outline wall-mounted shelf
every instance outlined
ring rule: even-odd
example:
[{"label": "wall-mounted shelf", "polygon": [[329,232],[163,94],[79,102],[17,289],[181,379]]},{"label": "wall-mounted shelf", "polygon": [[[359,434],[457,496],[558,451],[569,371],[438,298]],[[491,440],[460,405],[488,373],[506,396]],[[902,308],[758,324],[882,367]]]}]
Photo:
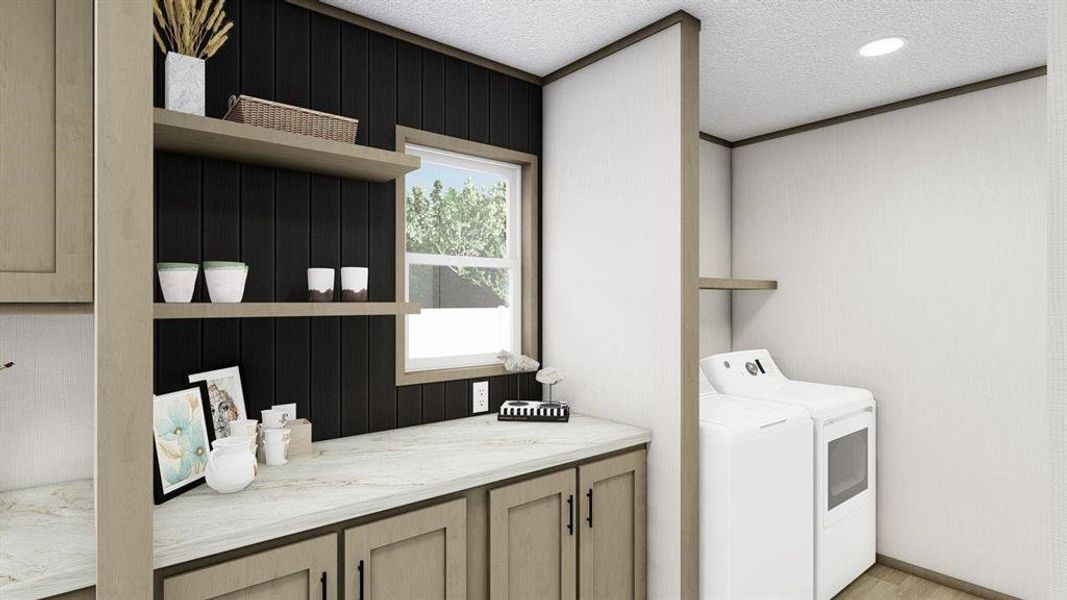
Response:
[{"label": "wall-mounted shelf", "polygon": [[399,302],[333,302],[311,303],[181,303],[154,303],[154,319],[268,318],[348,316],[401,315],[421,313],[421,305],[417,303]]},{"label": "wall-mounted shelf", "polygon": [[156,150],[208,157],[224,160],[330,175],[375,182],[390,181],[419,168],[421,163],[419,157],[362,145],[348,144],[217,119],[156,108],[154,112],[154,137]]},{"label": "wall-mounted shelf", "polygon": [[776,290],[778,287],[778,281],[773,280],[738,279],[730,278],[714,278],[702,277],[698,280],[700,289],[717,290]]}]

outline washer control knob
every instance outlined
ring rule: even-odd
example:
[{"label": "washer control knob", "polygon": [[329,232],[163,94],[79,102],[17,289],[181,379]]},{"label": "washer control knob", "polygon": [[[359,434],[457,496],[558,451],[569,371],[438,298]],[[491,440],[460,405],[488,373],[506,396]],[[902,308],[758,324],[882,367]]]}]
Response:
[{"label": "washer control knob", "polygon": [[750,361],[746,363],[745,367],[749,374],[755,376],[759,373],[759,368],[755,363]]}]

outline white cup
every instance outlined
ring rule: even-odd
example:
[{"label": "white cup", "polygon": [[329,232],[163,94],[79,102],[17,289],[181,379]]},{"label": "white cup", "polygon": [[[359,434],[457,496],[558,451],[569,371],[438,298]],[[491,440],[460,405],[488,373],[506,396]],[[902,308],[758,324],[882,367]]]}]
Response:
[{"label": "white cup", "polygon": [[216,261],[204,261],[205,280],[207,285],[210,298],[213,303],[238,303],[242,300],[249,268],[247,264],[238,262]]},{"label": "white cup", "polygon": [[181,263],[161,262],[156,264],[161,290],[166,303],[187,303],[191,302],[195,287],[199,266],[194,263]]},{"label": "white cup", "polygon": [[335,276],[333,268],[308,268],[307,272],[308,284],[307,283],[309,300],[313,302],[329,302],[333,301],[333,293]]},{"label": "white cup", "polygon": [[349,302],[361,302],[367,300],[367,290],[369,270],[365,267],[342,267],[341,271],[342,293],[342,301]]},{"label": "white cup", "polygon": [[286,411],[282,410],[269,409],[267,410],[262,410],[261,415],[264,429],[267,430],[284,428],[286,420]]},{"label": "white cup", "polygon": [[258,435],[257,419],[237,419],[229,422],[229,437],[247,439],[249,444],[250,451],[255,455]]},{"label": "white cup", "polygon": [[239,435],[248,436],[256,433],[256,428],[258,421],[254,419],[236,419],[229,422],[229,432],[231,436]]},{"label": "white cup", "polygon": [[264,432],[264,452],[265,460],[267,465],[282,465],[287,463],[287,451],[291,432],[287,429],[266,429]]}]

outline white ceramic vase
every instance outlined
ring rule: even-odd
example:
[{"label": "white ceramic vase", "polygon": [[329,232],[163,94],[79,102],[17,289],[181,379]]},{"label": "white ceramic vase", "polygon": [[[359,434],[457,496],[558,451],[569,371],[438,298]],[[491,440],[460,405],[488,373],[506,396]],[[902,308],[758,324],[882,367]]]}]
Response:
[{"label": "white ceramic vase", "polygon": [[257,477],[257,463],[255,458],[249,450],[248,440],[235,437],[227,437],[215,440],[212,451],[210,453],[205,473],[207,485],[219,493],[225,494],[237,492],[244,489]]},{"label": "white ceramic vase", "polygon": [[165,61],[165,108],[169,110],[205,116],[205,60],[173,52],[168,52]]}]

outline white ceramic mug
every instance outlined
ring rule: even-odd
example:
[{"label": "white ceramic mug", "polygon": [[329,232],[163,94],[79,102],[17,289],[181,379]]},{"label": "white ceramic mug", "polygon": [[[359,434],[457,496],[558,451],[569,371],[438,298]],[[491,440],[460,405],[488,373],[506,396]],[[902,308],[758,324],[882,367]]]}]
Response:
[{"label": "white ceramic mug", "polygon": [[256,432],[258,420],[253,419],[236,419],[229,422],[229,432],[231,436],[237,435],[250,436]]},{"label": "white ceramic mug", "polygon": [[256,453],[257,440],[258,436],[258,421],[254,419],[237,419],[229,422],[229,437],[239,438],[248,440],[249,449],[252,454]]},{"label": "white ceramic mug", "polygon": [[280,410],[269,409],[267,410],[262,410],[261,415],[264,429],[267,430],[284,428],[286,418],[286,411]]},{"label": "white ceramic mug", "polygon": [[313,302],[328,302],[333,301],[333,293],[335,276],[333,268],[308,268],[307,272],[308,280],[308,290],[309,300]]},{"label": "white ceramic mug", "polygon": [[367,290],[369,270],[365,267],[342,267],[341,271],[342,293],[342,301],[349,302],[361,302],[367,300]]},{"label": "white ceramic mug", "polygon": [[287,429],[266,429],[264,432],[264,441],[263,443],[265,460],[267,465],[281,465],[287,463],[287,451],[291,432]]}]

